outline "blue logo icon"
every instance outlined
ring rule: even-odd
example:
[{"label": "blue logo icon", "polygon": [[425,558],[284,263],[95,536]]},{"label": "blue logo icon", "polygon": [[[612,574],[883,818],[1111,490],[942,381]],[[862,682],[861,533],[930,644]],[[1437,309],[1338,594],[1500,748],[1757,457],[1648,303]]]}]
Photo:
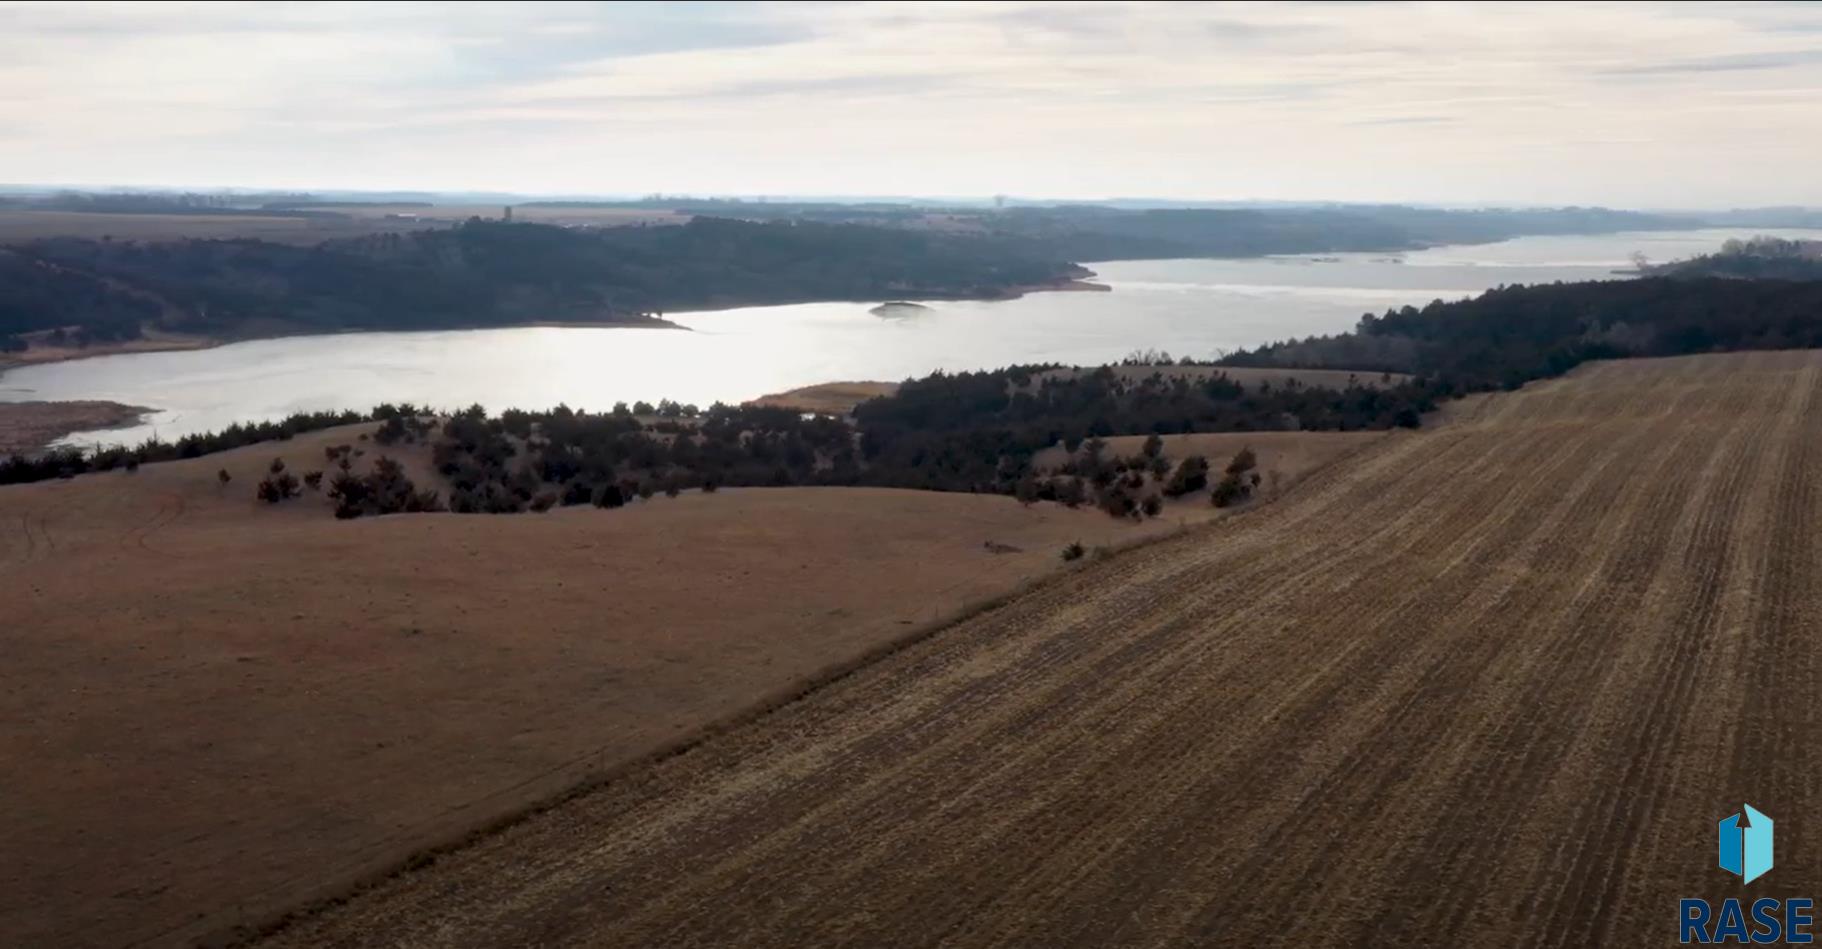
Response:
[{"label": "blue logo icon", "polygon": [[1749,805],[1743,805],[1743,814],[1730,815],[1718,822],[1718,861],[1720,867],[1741,878],[1743,883],[1749,883],[1773,868],[1774,838],[1774,820]]}]

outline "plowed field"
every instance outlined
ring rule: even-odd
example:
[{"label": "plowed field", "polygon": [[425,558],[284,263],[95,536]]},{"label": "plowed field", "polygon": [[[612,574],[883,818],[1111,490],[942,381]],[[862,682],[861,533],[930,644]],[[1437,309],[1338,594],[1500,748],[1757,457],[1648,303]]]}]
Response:
[{"label": "plowed field", "polygon": [[1677,897],[1741,895],[1739,883],[1714,867],[1714,823],[1747,801],[1779,820],[1778,866],[1746,896],[1816,896],[1822,723],[1816,650],[1822,354],[1776,353],[1608,363],[1484,402],[1440,430],[1385,439],[1258,512],[1130,553],[937,634],[756,721],[457,851],[276,934],[273,946],[595,946],[1658,945],[1674,940]]}]

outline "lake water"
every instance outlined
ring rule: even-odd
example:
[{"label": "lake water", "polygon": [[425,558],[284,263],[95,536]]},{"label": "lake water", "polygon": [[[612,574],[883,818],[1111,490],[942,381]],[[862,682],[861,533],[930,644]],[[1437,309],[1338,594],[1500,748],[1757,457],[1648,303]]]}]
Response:
[{"label": "lake water", "polygon": [[1530,238],[1485,245],[1448,246],[1415,252],[1272,258],[1110,262],[1090,265],[1113,291],[1040,293],[1001,302],[929,302],[929,310],[912,317],[885,320],[868,312],[873,303],[820,303],[671,315],[691,330],[532,328],[411,333],[363,333],[253,341],[199,351],[112,356],[12,370],[0,376],[0,401],[106,399],[160,409],[140,427],[71,436],[72,444],[125,443],[219,429],[233,422],[274,419],[299,411],[369,408],[386,401],[443,407],[546,408],[558,403],[601,411],[618,401],[735,402],[812,383],[848,380],[896,380],[942,370],[978,369],[1033,362],[1103,364],[1145,347],[1201,357],[1280,339],[1350,330],[1362,313],[1467,296],[1498,285],[1612,278],[1637,251],[1658,262],[1713,250],[1725,239],[1760,233],[1819,238],[1822,231],[1712,230]]}]

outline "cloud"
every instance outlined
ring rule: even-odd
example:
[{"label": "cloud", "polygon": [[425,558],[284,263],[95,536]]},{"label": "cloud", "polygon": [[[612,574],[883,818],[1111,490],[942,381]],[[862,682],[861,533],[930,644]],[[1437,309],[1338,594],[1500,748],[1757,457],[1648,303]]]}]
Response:
[{"label": "cloud", "polygon": [[[0,4],[0,156],[9,177],[67,181],[591,192],[1016,194],[1082,197],[1143,191],[1199,198],[1340,196],[1366,200],[1510,200],[1617,204],[1822,202],[1809,157],[1822,147],[1822,118],[1810,92],[1822,88],[1822,8],[1800,4],[1441,4],[908,3],[482,4]],[[1754,175],[1726,174],[1748,160]]]},{"label": "cloud", "polygon": [[1409,125],[1436,125],[1453,123],[1459,121],[1458,116],[1426,115],[1424,116],[1397,116],[1374,118],[1368,118],[1349,120],[1349,124],[1371,126],[1375,125],[1384,126]]},{"label": "cloud", "polygon": [[1652,63],[1622,67],[1606,70],[1606,75],[1653,76],[1780,69],[1822,64],[1822,49],[1784,52],[1752,53],[1709,57],[1660,63]]}]

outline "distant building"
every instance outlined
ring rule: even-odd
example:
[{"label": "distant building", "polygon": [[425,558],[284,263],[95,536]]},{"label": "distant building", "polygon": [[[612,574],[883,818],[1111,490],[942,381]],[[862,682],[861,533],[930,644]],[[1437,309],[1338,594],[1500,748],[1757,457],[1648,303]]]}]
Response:
[{"label": "distant building", "polygon": [[505,206],[503,212],[503,221],[509,223],[513,221],[513,210],[512,206]]}]

